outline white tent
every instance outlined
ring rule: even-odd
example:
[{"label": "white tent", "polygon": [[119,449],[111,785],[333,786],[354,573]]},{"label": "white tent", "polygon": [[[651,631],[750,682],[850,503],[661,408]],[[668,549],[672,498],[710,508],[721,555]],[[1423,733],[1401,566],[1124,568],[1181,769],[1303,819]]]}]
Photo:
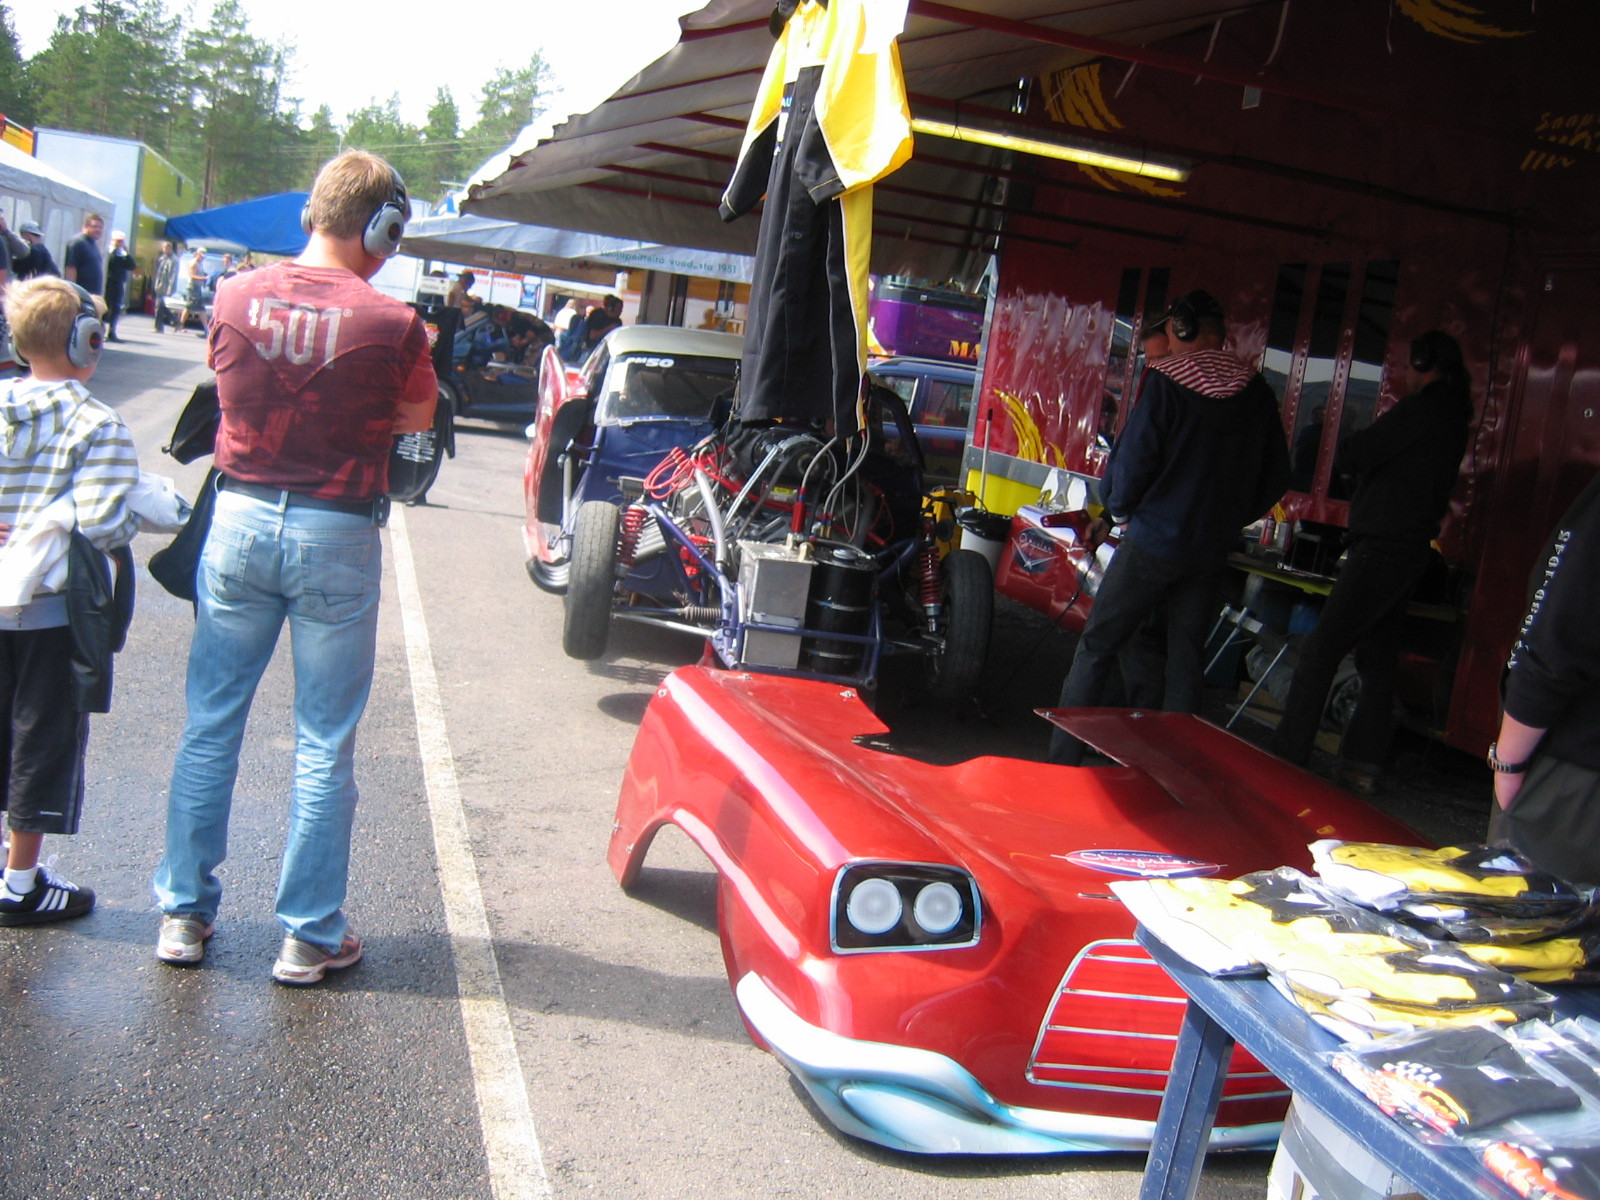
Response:
[{"label": "white tent", "polygon": [[59,262],[66,242],[80,230],[84,214],[93,211],[110,213],[112,204],[106,197],[78,182],[57,169],[46,165],[8,143],[0,140],[0,211],[13,233],[23,221],[36,221],[44,231],[44,243]]}]

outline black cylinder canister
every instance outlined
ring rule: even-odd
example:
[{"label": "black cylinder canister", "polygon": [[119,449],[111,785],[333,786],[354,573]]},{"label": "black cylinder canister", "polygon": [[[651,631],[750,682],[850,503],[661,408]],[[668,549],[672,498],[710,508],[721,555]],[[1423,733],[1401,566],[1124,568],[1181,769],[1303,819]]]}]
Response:
[{"label": "black cylinder canister", "polygon": [[[806,627],[816,633],[844,633],[865,637],[870,630],[876,570],[871,558],[849,547],[819,547],[816,553],[806,612]],[[809,637],[802,640],[802,656],[808,670],[831,675],[851,676],[858,673],[866,647],[864,643]]]}]

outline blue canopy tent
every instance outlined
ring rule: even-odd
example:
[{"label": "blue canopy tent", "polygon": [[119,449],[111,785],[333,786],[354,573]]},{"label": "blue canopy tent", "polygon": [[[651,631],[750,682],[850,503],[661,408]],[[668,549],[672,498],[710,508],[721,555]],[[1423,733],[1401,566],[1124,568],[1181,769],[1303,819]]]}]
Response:
[{"label": "blue canopy tent", "polygon": [[189,242],[205,239],[237,243],[257,253],[287,256],[299,255],[306,247],[307,237],[300,224],[300,213],[309,196],[307,192],[287,192],[209,209],[167,219],[164,237]]}]

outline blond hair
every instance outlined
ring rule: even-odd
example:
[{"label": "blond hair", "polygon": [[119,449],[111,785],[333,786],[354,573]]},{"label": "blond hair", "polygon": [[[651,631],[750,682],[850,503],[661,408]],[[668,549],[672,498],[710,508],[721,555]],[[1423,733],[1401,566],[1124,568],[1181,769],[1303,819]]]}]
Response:
[{"label": "blond hair", "polygon": [[398,173],[383,159],[366,151],[348,150],[329,161],[318,172],[307,207],[307,214],[312,228],[335,238],[360,237],[377,210],[386,202],[394,198],[399,181]]},{"label": "blond hair", "polygon": [[4,308],[18,354],[30,361],[37,357],[60,359],[65,356],[74,321],[82,311],[84,293],[71,283],[56,277],[36,277],[11,285],[5,296]]}]

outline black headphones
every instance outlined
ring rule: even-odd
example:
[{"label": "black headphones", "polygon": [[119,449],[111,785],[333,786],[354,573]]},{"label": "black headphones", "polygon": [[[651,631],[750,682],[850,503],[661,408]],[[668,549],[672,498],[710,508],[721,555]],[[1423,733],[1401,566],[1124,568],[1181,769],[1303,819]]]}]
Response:
[{"label": "black headphones", "polygon": [[1418,337],[1410,344],[1409,363],[1413,369],[1424,374],[1437,371],[1443,376],[1456,377],[1465,376],[1464,357],[1458,342],[1448,334],[1438,330],[1429,330]]},{"label": "black headphones", "polygon": [[1179,296],[1167,309],[1166,322],[1172,335],[1182,342],[1192,342],[1199,336],[1201,320],[1208,317],[1220,320],[1224,315],[1220,303],[1206,291],[1196,289]]},{"label": "black headphones", "polygon": [[78,296],[80,307],[67,337],[65,350],[68,361],[76,368],[90,368],[96,366],[102,354],[104,343],[104,327],[93,299],[87,291],[75,283],[71,283]]},{"label": "black headphones", "polygon": [[[386,258],[393,256],[398,250],[409,214],[409,202],[407,190],[399,173],[391,167],[393,191],[390,197],[376,210],[363,231],[362,242],[364,250],[373,257]],[[307,234],[312,233],[311,204],[309,198],[301,211],[301,226]]]}]

